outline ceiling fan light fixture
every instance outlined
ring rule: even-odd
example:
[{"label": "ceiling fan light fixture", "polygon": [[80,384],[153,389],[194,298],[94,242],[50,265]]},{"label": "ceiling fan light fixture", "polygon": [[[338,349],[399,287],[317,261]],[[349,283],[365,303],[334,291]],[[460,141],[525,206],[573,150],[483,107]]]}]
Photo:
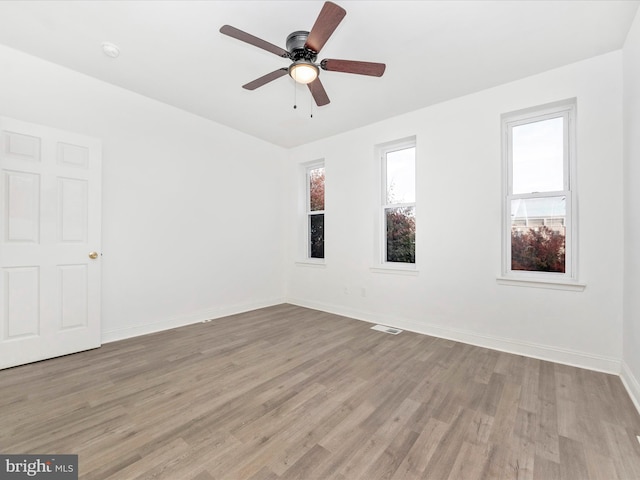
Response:
[{"label": "ceiling fan light fixture", "polygon": [[308,84],[314,81],[318,77],[319,71],[317,66],[312,63],[302,60],[293,63],[289,68],[289,75],[298,83],[304,84]]}]

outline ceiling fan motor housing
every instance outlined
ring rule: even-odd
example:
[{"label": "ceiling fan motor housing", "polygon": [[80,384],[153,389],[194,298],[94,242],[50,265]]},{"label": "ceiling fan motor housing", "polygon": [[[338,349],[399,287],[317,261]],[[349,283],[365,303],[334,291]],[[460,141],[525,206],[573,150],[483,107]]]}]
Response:
[{"label": "ceiling fan motor housing", "polygon": [[310,62],[315,62],[317,57],[317,53],[305,47],[305,44],[309,35],[309,31],[296,31],[290,34],[289,34],[286,40],[286,47],[290,54],[290,58],[294,61],[301,60],[306,60]]}]

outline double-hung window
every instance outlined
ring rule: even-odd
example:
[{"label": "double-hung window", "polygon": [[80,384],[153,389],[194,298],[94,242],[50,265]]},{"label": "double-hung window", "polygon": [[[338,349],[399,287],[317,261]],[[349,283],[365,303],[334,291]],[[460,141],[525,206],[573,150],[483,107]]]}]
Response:
[{"label": "double-hung window", "polygon": [[414,266],[416,261],[416,150],[415,139],[406,140],[385,145],[379,149],[381,164],[381,188],[382,186],[380,214],[381,240],[380,244],[381,264],[389,266]]},{"label": "double-hung window", "polygon": [[547,282],[576,282],[577,234],[575,207],[575,128],[576,106],[574,99],[502,116],[504,170],[503,221],[503,274],[505,278]]},{"label": "double-hung window", "polygon": [[324,224],[325,202],[325,168],[323,163],[315,163],[306,167],[306,232],[307,258],[314,259],[324,259]]}]

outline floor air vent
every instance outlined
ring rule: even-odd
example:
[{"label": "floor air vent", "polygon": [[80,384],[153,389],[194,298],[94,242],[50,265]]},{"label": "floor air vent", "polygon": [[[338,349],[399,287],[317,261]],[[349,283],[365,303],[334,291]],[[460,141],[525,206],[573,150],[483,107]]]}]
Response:
[{"label": "floor air vent", "polygon": [[403,330],[398,329],[382,325],[376,325],[372,327],[371,328],[371,329],[382,332],[391,334],[396,335],[402,332]]}]

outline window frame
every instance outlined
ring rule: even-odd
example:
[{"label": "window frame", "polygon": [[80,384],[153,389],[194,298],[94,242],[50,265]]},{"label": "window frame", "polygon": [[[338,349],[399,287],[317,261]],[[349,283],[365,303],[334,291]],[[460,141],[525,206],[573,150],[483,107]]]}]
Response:
[{"label": "window frame", "polygon": [[[417,159],[417,147],[416,136],[402,139],[382,144],[376,146],[377,169],[379,173],[377,181],[376,193],[376,240],[374,266],[371,271],[385,273],[416,274],[418,265],[417,261],[418,257],[417,247],[418,241],[417,202],[418,198],[417,177],[418,164]],[[387,239],[386,210],[394,208],[402,208],[404,207],[413,207],[416,221],[416,236],[414,242],[414,262],[393,262],[387,261]],[[416,197],[413,202],[393,203],[388,203],[387,188],[387,154],[410,148],[415,148],[414,169],[414,185]]]},{"label": "window frame", "polygon": [[[300,235],[302,239],[299,249],[299,260],[295,263],[302,264],[317,265],[321,266],[325,264],[326,255],[326,251],[323,247],[323,257],[311,257],[311,216],[323,215],[326,221],[326,169],[324,159],[301,164],[303,183],[300,196],[303,204],[301,210],[300,232],[305,232]],[[311,191],[310,187],[311,171],[316,170],[321,168],[325,170],[325,209],[321,210],[311,210]],[[326,246],[326,237],[323,236],[323,242]],[[327,232],[325,227],[324,232]]]},{"label": "window frame", "polygon": [[[553,289],[555,285],[575,285],[584,289],[578,282],[578,223],[576,193],[576,182],[577,164],[576,152],[577,132],[576,123],[577,105],[576,98],[566,100],[501,115],[502,153],[503,165],[502,224],[502,256],[501,283],[540,286],[546,285]],[[511,243],[512,233],[512,222],[511,215],[512,201],[553,197],[565,197],[565,272],[551,272],[512,270],[512,247]],[[563,118],[563,183],[562,190],[513,194],[513,128],[524,125],[560,117]]]}]

